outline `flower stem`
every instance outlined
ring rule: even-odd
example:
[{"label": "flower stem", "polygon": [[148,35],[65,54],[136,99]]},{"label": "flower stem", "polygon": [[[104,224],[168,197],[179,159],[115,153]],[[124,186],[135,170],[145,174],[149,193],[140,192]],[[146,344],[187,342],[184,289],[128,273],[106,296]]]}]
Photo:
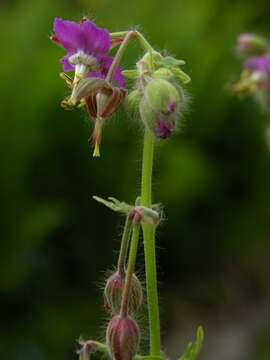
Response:
[{"label": "flower stem", "polygon": [[128,31],[125,35],[125,36],[115,56],[107,74],[106,79],[108,82],[112,81],[114,74],[114,72],[116,68],[119,64],[126,49],[131,39],[134,37],[135,33],[134,31]]},{"label": "flower stem", "polygon": [[[147,298],[149,323],[150,339],[150,355],[159,357],[161,352],[160,347],[160,328],[159,309],[158,300],[157,281],[156,264],[155,241],[155,226],[148,223],[143,223],[142,225],[144,241],[145,267],[146,276]],[[152,173],[153,163],[154,141],[153,136],[147,128],[145,131],[144,142],[142,168],[141,197],[141,205],[150,208],[152,204]]]},{"label": "flower stem", "polygon": [[125,274],[125,270],[126,262],[128,247],[130,236],[131,230],[132,220],[128,214],[126,218],[121,243],[120,251],[118,261],[118,272],[122,274],[123,275]]},{"label": "flower stem", "polygon": [[132,277],[134,273],[136,260],[138,243],[139,238],[140,222],[136,223],[133,223],[133,230],[129,254],[128,264],[125,282],[122,299],[120,314],[121,317],[126,317],[128,314],[128,308],[129,302]]},{"label": "flower stem", "polygon": [[110,37],[114,39],[116,38],[120,38],[126,36],[127,33],[132,32],[133,32],[135,38],[136,36],[139,41],[140,41],[141,45],[146,51],[150,51],[150,52],[154,50],[150,44],[146,39],[139,31],[135,30],[131,31],[127,31],[117,32],[110,33]]}]

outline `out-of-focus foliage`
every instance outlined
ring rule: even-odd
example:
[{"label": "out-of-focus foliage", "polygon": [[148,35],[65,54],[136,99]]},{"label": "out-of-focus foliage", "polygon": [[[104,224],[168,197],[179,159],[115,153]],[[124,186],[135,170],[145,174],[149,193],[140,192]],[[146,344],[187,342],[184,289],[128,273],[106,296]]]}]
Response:
[{"label": "out-of-focus foliage", "polygon": [[[228,272],[235,280],[243,270],[245,280],[253,277],[263,253],[269,253],[270,181],[270,155],[266,147],[264,131],[270,116],[262,113],[252,101],[247,100],[240,102],[228,95],[224,89],[226,82],[237,78],[240,66],[234,54],[234,40],[240,32],[252,31],[270,36],[269,14],[270,8],[269,1],[188,0],[118,0],[50,1],[42,0],[13,1],[1,0],[0,9],[1,66],[0,177],[1,240],[0,245],[0,297],[1,309],[0,334],[0,354],[3,359],[24,360],[74,359],[75,340],[81,333],[96,339],[103,333],[100,327],[103,323],[101,292],[98,285],[103,279],[103,271],[112,267],[119,244],[119,235],[122,224],[116,215],[92,200],[92,195],[113,196],[132,203],[139,192],[140,160],[142,130],[135,116],[130,117],[124,109],[105,128],[101,159],[92,159],[88,143],[90,130],[89,121],[82,112],[65,112],[59,105],[66,92],[65,86],[59,77],[60,67],[58,60],[64,53],[49,41],[53,18],[58,16],[77,20],[85,14],[113,32],[138,26],[158,49],[166,48],[187,62],[185,69],[193,77],[189,88],[191,103],[182,131],[169,141],[159,143],[155,168],[154,199],[165,204],[166,220],[158,233],[159,261],[165,298],[167,287],[174,286],[181,299],[201,304],[237,303],[248,302],[257,296],[257,290],[265,295],[270,293],[268,277],[258,289],[247,281],[248,291],[228,291],[221,281]],[[138,59],[138,48],[135,44],[124,59],[129,69]],[[264,360],[269,348],[260,352],[256,360]]]}]

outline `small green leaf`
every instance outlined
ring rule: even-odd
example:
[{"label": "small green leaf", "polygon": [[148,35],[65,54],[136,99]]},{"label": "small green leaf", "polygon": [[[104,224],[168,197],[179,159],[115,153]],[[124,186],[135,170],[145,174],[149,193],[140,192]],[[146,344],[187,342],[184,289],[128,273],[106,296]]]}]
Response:
[{"label": "small green leaf", "polygon": [[166,56],[161,59],[155,60],[156,64],[167,68],[177,67],[185,64],[185,62],[184,60],[176,59],[170,56]]},{"label": "small green leaf", "polygon": [[138,73],[136,69],[134,70],[124,70],[123,69],[122,74],[125,78],[134,80],[138,78]]},{"label": "small green leaf", "polygon": [[202,326],[200,326],[197,330],[195,342],[194,343],[190,342],[187,347],[184,353],[178,360],[195,360],[199,353],[201,348],[204,337],[204,334]]},{"label": "small green leaf", "polygon": [[129,205],[124,202],[121,202],[115,198],[111,197],[108,198],[108,200],[106,200],[97,196],[93,196],[93,199],[111,209],[111,210],[125,214],[129,213],[132,208],[133,207]]},{"label": "small green leaf", "polygon": [[176,67],[172,67],[171,70],[176,77],[184,84],[190,83],[191,79],[185,72],[180,69]]}]

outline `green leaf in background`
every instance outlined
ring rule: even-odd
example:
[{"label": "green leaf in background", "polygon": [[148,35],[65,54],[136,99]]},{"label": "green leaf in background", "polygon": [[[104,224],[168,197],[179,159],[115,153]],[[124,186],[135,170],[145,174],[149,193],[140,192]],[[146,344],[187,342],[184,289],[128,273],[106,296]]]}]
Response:
[{"label": "green leaf in background", "polygon": [[190,342],[187,347],[184,353],[178,360],[195,360],[199,353],[201,348],[204,337],[204,334],[202,326],[200,326],[197,330],[195,342],[194,343]]}]

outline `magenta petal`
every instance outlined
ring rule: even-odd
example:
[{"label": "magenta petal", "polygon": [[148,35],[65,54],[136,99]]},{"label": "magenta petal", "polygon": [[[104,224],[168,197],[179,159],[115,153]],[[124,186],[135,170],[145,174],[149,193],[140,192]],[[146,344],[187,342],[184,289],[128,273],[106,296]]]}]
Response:
[{"label": "magenta petal", "polygon": [[246,61],[244,66],[248,69],[252,71],[264,71],[268,73],[270,76],[270,58],[263,56],[261,57],[254,57]]},{"label": "magenta petal", "polygon": [[[118,86],[124,88],[125,86],[125,82],[121,72],[121,67],[119,66],[117,66],[114,72],[113,80]],[[99,58],[101,67],[102,67],[102,72],[106,74],[106,76],[108,72],[111,65],[113,61],[113,58],[105,56]]]},{"label": "magenta petal", "polygon": [[53,29],[57,39],[58,43],[64,47],[68,52],[76,52],[80,45],[81,40],[81,36],[80,25],[72,21],[65,20],[59,19],[61,18],[57,18],[54,20],[54,24]]},{"label": "magenta petal", "polygon": [[96,28],[95,24],[88,20],[86,20],[81,23],[81,28],[82,34],[85,40],[85,46],[83,50],[90,54],[102,55],[107,53],[109,51],[110,45],[110,36],[108,31],[97,27]]},{"label": "magenta petal", "polygon": [[63,67],[63,71],[65,72],[69,72],[74,71],[74,66],[70,64],[68,60],[70,56],[70,54],[67,54],[67,55],[63,57],[60,61]]}]

